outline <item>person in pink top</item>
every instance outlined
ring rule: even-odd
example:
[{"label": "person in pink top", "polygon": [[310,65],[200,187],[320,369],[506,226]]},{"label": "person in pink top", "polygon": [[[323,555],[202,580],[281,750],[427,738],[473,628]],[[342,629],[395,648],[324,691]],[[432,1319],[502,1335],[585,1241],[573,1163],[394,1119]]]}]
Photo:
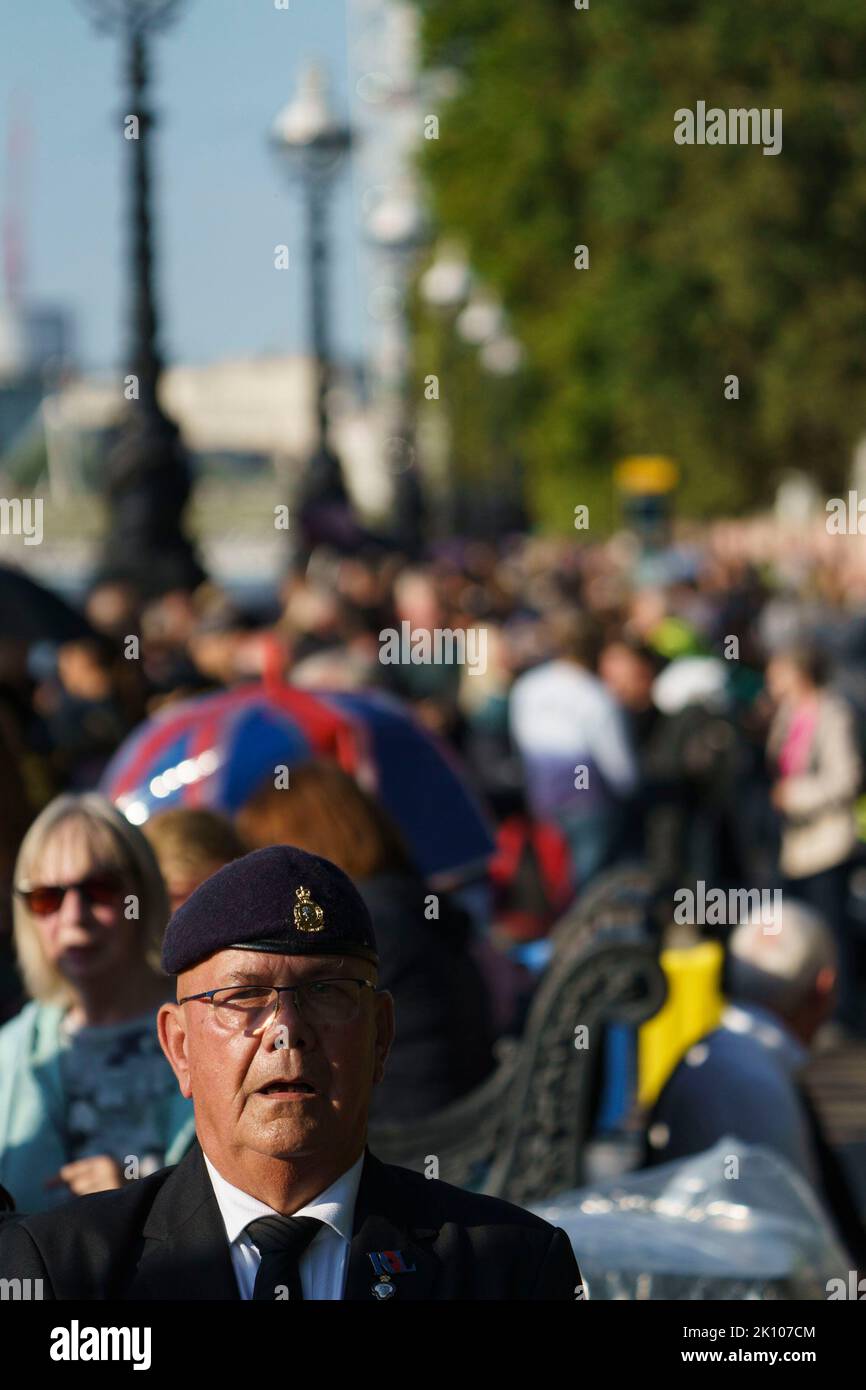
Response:
[{"label": "person in pink top", "polygon": [[852,710],[844,699],[828,687],[826,665],[820,653],[802,646],[778,652],[767,665],[766,686],[775,710],[768,737],[768,755],[773,774],[772,801],[781,818],[780,868],[786,891],[820,911],[835,931],[839,956],[839,997],[837,1021],[854,1033],[866,1033],[866,1019],[847,904],[851,859],[857,843],[855,804],[861,787],[862,769]]}]

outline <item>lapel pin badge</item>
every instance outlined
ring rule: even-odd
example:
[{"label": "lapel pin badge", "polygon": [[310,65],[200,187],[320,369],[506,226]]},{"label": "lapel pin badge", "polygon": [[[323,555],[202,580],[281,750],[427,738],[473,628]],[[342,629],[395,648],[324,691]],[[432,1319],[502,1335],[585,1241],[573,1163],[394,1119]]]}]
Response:
[{"label": "lapel pin badge", "polygon": [[380,1276],[372,1286],[372,1291],[376,1298],[380,1300],[384,1300],[393,1296],[396,1292],[396,1287],[391,1281],[391,1276],[385,1274]]}]

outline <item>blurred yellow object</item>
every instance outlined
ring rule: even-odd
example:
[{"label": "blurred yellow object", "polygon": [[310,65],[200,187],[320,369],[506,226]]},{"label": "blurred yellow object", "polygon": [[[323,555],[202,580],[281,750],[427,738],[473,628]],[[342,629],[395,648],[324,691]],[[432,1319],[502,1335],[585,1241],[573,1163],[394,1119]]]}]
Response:
[{"label": "blurred yellow object", "polygon": [[667,1079],[688,1048],[700,1038],[718,1026],[725,1005],[721,990],[721,979],[724,954],[722,946],[716,942],[703,942],[691,947],[662,950],[660,962],[668,983],[668,997],[663,1009],[639,1029],[638,1060],[638,1101],[643,1107],[652,1105]]},{"label": "blurred yellow object", "polygon": [[679,470],[673,460],[665,456],[635,455],[622,460],[614,469],[614,478],[617,486],[621,492],[636,495],[652,495],[669,493],[676,487],[679,479]]}]

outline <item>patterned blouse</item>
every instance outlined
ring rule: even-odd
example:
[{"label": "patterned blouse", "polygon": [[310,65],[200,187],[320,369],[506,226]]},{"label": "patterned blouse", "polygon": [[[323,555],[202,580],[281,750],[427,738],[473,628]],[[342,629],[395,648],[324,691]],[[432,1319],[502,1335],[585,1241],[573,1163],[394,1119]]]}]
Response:
[{"label": "patterned blouse", "polygon": [[165,1108],[178,1084],[158,1042],[155,1011],[120,1024],[83,1027],[73,1031],[63,1024],[64,1044],[60,1062],[67,1103],[66,1125],[68,1161],[105,1154],[116,1159],[129,1178],[146,1176],[165,1165]]}]

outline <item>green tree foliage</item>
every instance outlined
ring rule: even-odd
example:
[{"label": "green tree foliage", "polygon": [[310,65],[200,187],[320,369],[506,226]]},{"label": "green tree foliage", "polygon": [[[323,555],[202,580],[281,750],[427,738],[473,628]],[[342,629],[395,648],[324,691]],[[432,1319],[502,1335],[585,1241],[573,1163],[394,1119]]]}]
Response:
[{"label": "green tree foliage", "polygon": [[[422,159],[440,228],[463,235],[475,268],[500,293],[529,357],[519,428],[535,514],[548,525],[568,527],[575,501],[594,501],[598,518],[612,515],[610,465],[627,453],[667,453],[682,465],[682,507],[695,515],[737,509],[767,498],[780,473],[793,466],[812,472],[828,489],[842,486],[852,446],[866,425],[863,379],[866,362],[866,9],[859,0],[819,0],[802,8],[783,0],[736,5],[729,0],[591,0],[587,11],[566,0],[421,0],[424,67],[454,69],[460,78],[455,95],[439,105],[439,138],[424,143]],[[766,157],[760,145],[676,145],[674,112],[702,101],[709,107],[782,109],[783,151]],[[574,269],[574,246],[589,246],[590,269]],[[739,400],[725,400],[724,378],[739,377]]]}]

